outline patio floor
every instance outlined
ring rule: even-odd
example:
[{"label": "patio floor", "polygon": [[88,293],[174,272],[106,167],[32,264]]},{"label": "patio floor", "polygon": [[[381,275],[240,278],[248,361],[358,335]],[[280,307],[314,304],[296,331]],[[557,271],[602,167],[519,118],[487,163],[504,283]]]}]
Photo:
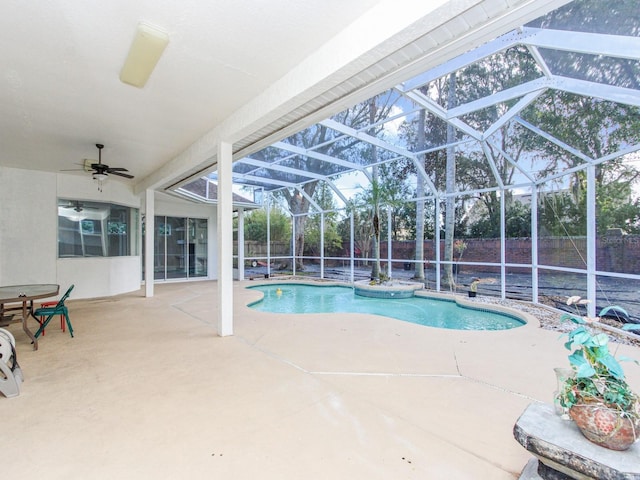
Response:
[{"label": "patio floor", "polygon": [[[354,314],[277,315],[253,311],[245,305],[259,294],[243,288],[258,282],[234,282],[235,335],[223,338],[216,336],[216,282],[156,284],[154,298],[144,298],[142,291],[110,298],[67,302],[76,337],[63,334],[53,319],[35,352],[18,324],[8,327],[16,337],[18,358],[26,379],[17,398],[0,398],[2,453],[0,464],[3,477],[19,479],[169,479],[442,479],[516,479],[531,456],[513,439],[512,427],[529,402],[549,402],[555,387],[554,367],[567,365],[566,353],[557,333],[532,325],[501,332],[469,332],[434,329],[382,317]],[[640,367],[630,364],[627,370],[631,386],[640,387]],[[618,353],[640,359],[639,349],[622,345]]]}]

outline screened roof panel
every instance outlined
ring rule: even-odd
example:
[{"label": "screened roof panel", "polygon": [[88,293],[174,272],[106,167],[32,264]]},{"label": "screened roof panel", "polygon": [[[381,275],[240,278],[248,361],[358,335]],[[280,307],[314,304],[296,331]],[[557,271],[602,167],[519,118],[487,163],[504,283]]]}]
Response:
[{"label": "screened roof panel", "polygon": [[[272,190],[330,178],[336,182],[352,171],[371,170],[371,165],[405,161],[408,170],[422,174],[416,165],[422,162],[426,192],[445,196],[444,169],[448,147],[457,153],[458,188],[493,189],[548,180],[561,183],[559,176],[590,163],[615,158],[616,154],[638,150],[640,139],[640,13],[637,0],[606,2],[599,0],[576,0],[540,18],[401,83],[361,103],[355,105],[234,163],[233,170],[235,183],[256,185]],[[420,179],[413,174],[405,180],[410,191],[416,192]],[[450,98],[451,78],[455,78],[455,96]],[[418,134],[422,116],[424,120],[424,133]]]},{"label": "screened roof panel", "polygon": [[447,77],[443,77],[438,80],[442,85],[437,89],[430,89],[432,98],[437,94],[442,100],[438,102],[449,109],[490,97],[544,76],[544,72],[538,64],[528,48],[522,45],[517,46],[496,53],[480,60],[456,72],[456,86],[454,104],[449,107],[448,95],[445,89],[447,84]]},{"label": "screened roof panel", "polygon": [[251,164],[244,162],[235,162],[232,167],[232,170],[234,174],[245,174],[250,172],[258,168]]},{"label": "screened roof panel", "polygon": [[527,27],[533,27],[572,31],[607,34],[627,36],[640,36],[640,11],[637,0],[617,0],[613,2],[598,0],[577,0],[569,3],[548,14],[528,23]]},{"label": "screened roof panel", "polygon": [[592,54],[570,52],[547,49],[540,49],[541,54],[553,74],[601,84],[636,89],[640,89],[640,61]]}]

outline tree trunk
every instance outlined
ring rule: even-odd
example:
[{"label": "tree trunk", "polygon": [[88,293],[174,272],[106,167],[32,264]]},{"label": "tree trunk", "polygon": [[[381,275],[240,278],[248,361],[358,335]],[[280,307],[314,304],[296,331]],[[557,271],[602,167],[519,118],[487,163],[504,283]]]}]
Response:
[{"label": "tree trunk", "polygon": [[[455,147],[449,146],[446,150],[446,191],[447,195],[445,201],[445,232],[444,261],[453,262],[453,250],[455,230],[455,212],[456,198],[449,194],[455,193],[456,178],[456,170]],[[455,107],[455,97],[456,83],[455,72],[449,75],[449,85],[447,103],[447,109],[449,110]],[[451,290],[455,290],[455,282],[453,274],[453,265],[451,263],[444,265],[444,274],[443,285]],[[447,126],[447,144],[452,145],[455,140],[455,130],[449,123]]]}]

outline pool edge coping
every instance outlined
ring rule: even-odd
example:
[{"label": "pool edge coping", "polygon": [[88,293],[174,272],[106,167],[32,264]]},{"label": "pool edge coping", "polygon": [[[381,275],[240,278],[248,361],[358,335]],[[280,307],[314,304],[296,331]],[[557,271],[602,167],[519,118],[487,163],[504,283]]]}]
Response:
[{"label": "pool edge coping", "polygon": [[[466,308],[503,314],[516,318],[524,323],[522,326],[514,328],[495,330],[480,330],[482,331],[505,332],[530,328],[541,328],[540,321],[533,315],[527,312],[521,311],[511,307],[490,303],[480,303],[469,300],[459,295],[449,293],[435,292],[423,289],[414,291],[414,296],[432,298],[445,301],[454,302],[461,307]],[[314,286],[342,286],[354,288],[354,283],[330,280],[317,281],[305,279],[270,279],[256,282],[252,285],[246,285],[245,289],[251,290],[254,285],[256,287],[261,286],[281,284],[296,284]],[[260,298],[254,301],[249,302],[246,306],[248,307],[262,300],[265,295],[257,289],[255,292],[260,294]]]}]

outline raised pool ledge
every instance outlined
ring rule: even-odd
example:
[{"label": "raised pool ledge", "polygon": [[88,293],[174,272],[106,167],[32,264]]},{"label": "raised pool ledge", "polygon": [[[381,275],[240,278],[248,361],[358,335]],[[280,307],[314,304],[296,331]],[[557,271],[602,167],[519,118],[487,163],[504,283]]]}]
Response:
[{"label": "raised pool ledge", "polygon": [[388,299],[391,298],[409,298],[414,296],[415,291],[420,290],[424,288],[424,284],[416,282],[397,281],[390,284],[380,285],[377,284],[371,285],[368,280],[363,282],[354,282],[354,294],[367,297]]}]

